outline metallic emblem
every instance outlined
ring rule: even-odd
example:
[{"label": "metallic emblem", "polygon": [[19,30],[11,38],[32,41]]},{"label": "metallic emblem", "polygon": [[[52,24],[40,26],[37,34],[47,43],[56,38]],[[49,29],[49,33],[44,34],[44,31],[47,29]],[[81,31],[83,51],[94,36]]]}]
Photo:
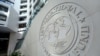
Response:
[{"label": "metallic emblem", "polygon": [[66,2],[63,3],[59,4],[54,7],[48,12],[43,21],[41,26],[40,33],[40,41],[44,50],[44,51],[46,55],[47,56],[80,56],[84,55],[90,42],[91,36],[90,38],[91,30],[91,24],[86,22],[90,21],[92,20],[87,20],[86,15],[87,17],[87,13],[78,5],[74,3]]}]

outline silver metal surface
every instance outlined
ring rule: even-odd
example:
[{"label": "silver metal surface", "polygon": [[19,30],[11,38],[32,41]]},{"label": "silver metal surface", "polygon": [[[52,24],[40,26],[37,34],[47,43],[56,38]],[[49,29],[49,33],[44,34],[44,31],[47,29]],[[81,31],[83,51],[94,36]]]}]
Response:
[{"label": "silver metal surface", "polygon": [[99,46],[100,46],[99,42],[100,31],[100,27],[96,25],[100,24],[99,21],[100,21],[99,16],[99,8],[98,8],[100,4],[98,3],[99,4],[95,3],[100,1],[96,1],[87,0],[89,1],[81,0],[82,1],[78,0],[48,0],[46,4],[36,16],[34,20],[33,20],[30,28],[29,29],[28,34],[27,34],[22,47],[21,49],[23,53],[24,54],[28,56],[100,56],[100,52],[99,54],[100,49]]}]

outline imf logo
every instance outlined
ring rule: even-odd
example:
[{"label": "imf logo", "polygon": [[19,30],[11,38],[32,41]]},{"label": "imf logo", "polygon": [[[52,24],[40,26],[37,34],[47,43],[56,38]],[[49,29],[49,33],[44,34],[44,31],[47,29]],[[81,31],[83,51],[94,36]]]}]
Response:
[{"label": "imf logo", "polygon": [[[80,56],[84,55],[84,53],[87,50],[88,45],[90,42],[90,37],[91,39],[90,35],[91,33],[90,24],[86,23],[90,20],[86,20],[86,16],[87,16],[84,10],[80,8],[81,7],[73,3],[63,3],[61,4],[60,4],[56,6],[49,11],[45,17],[45,18],[42,23],[40,30],[40,41],[44,50],[44,51],[46,55],[47,56]],[[83,53],[82,53],[80,52],[84,52]]]}]

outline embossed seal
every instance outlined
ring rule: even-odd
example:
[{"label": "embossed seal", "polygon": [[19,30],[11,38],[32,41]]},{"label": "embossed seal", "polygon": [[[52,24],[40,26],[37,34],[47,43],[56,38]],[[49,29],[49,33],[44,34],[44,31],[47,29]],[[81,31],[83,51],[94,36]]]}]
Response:
[{"label": "embossed seal", "polygon": [[87,14],[82,7],[74,3],[66,2],[64,3],[62,3],[57,5],[50,10],[45,17],[41,25],[40,32],[40,41],[44,50],[44,51],[46,55],[47,56],[83,56],[85,53],[90,43],[91,37],[90,38],[91,32],[91,24],[88,22],[92,21],[87,18]]}]

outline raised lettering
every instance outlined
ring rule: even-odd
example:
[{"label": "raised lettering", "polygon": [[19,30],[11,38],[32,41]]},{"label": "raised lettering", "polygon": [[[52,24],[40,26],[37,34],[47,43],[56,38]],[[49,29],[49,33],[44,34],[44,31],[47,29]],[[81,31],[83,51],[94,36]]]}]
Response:
[{"label": "raised lettering", "polygon": [[69,7],[68,11],[71,12],[73,9],[72,5],[69,5]]},{"label": "raised lettering", "polygon": [[75,15],[76,11],[77,7],[75,7],[74,12]]},{"label": "raised lettering", "polygon": [[83,41],[79,41],[78,48],[80,48],[80,50],[84,51],[86,47],[86,45]]},{"label": "raised lettering", "polygon": [[72,52],[76,55],[74,56],[80,56],[80,50],[77,46]]},{"label": "raised lettering", "polygon": [[79,20],[81,23],[85,22],[86,17],[83,18]]},{"label": "raised lettering", "polygon": [[88,43],[89,37],[89,35],[85,36],[87,37],[83,37],[83,38],[79,40],[85,43]]},{"label": "raised lettering", "polygon": [[82,26],[81,29],[81,36],[85,36],[83,35],[86,34],[90,32],[89,27],[90,26]]},{"label": "raised lettering", "polygon": [[80,18],[80,14],[82,14],[82,11],[81,11],[76,14],[77,18]]}]

